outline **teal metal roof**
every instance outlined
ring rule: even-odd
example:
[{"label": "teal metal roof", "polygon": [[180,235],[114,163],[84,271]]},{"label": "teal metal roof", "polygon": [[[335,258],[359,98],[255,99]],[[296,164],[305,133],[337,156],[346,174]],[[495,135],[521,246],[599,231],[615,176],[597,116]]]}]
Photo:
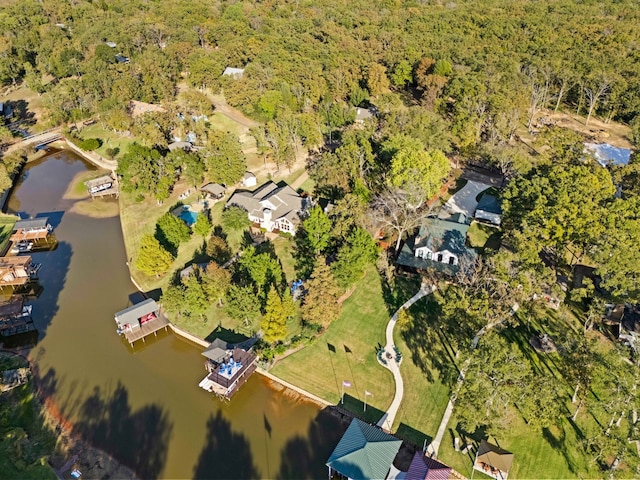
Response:
[{"label": "teal metal roof", "polygon": [[354,418],[325,465],[351,479],[373,479],[377,480],[385,478],[396,455],[401,445],[402,441],[384,432],[380,428],[373,426]]}]

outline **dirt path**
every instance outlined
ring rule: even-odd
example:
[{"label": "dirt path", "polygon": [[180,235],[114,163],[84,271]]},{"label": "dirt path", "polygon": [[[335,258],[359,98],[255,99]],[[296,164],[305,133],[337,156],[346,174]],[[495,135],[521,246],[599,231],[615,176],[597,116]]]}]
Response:
[{"label": "dirt path", "polygon": [[[198,90],[209,98],[214,106],[216,111],[242,126],[248,131],[251,128],[258,126],[259,123],[245,116],[242,112],[228,104],[222,95],[215,95],[208,90],[203,91]],[[179,92],[184,92],[192,89],[185,82],[181,82],[177,86]]]},{"label": "dirt path", "polygon": [[[595,143],[607,143],[620,148],[634,148],[629,139],[629,127],[620,123],[612,121],[608,123],[592,116],[588,125],[585,125],[586,118],[569,113],[548,111],[542,111],[536,115],[533,125],[540,127],[544,125],[554,125],[565,128],[568,128],[584,135],[591,141]],[[521,137],[529,141],[533,139],[529,133],[525,131],[518,131]]]}]

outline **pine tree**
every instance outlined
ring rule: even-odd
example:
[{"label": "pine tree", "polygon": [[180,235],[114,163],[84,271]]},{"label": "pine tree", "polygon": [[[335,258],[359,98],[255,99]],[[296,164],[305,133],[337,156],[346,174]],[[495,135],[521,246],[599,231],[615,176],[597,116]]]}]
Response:
[{"label": "pine tree", "polygon": [[210,221],[207,215],[203,213],[199,214],[193,227],[193,231],[198,235],[205,237],[210,233],[212,226]]},{"label": "pine tree", "polygon": [[146,234],[142,237],[139,250],[135,265],[137,269],[148,275],[163,275],[171,268],[173,261],[172,255],[160,245],[159,241],[154,236]]},{"label": "pine tree", "polygon": [[272,343],[286,338],[287,332],[287,313],[283,307],[282,301],[275,288],[271,288],[267,296],[267,301],[264,314],[260,326],[263,332],[263,337],[266,342]]},{"label": "pine tree", "polygon": [[337,302],[341,292],[336,283],[332,273],[326,262],[324,257],[318,256],[316,260],[313,272],[310,279],[306,283],[306,292],[301,309],[302,317],[307,323],[321,325],[325,328],[340,315],[341,305]]}]

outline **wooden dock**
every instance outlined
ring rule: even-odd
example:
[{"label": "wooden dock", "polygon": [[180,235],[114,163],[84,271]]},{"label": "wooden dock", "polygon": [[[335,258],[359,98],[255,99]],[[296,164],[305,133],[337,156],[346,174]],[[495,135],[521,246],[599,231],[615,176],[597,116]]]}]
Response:
[{"label": "wooden dock", "polygon": [[164,329],[166,331],[170,322],[162,313],[156,318],[146,322],[140,326],[129,330],[125,330],[123,333],[126,339],[131,346],[136,341],[141,339],[145,342],[145,337],[152,334],[157,335],[157,331]]}]

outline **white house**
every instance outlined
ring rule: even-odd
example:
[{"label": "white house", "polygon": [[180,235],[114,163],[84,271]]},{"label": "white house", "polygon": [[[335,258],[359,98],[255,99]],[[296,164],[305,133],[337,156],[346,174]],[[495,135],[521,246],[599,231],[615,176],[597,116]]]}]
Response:
[{"label": "white house", "polygon": [[408,239],[405,243],[397,259],[398,264],[418,269],[436,268],[438,270],[454,274],[459,270],[461,263],[472,261],[476,254],[474,250],[465,246],[468,227],[465,215],[459,214],[447,220],[435,218],[426,218],[415,237]]},{"label": "white house", "polygon": [[311,199],[307,197],[302,197],[287,184],[276,184],[271,180],[254,191],[235,191],[225,206],[239,206],[247,211],[249,220],[270,232],[277,230],[295,235],[298,224],[311,206]]}]

